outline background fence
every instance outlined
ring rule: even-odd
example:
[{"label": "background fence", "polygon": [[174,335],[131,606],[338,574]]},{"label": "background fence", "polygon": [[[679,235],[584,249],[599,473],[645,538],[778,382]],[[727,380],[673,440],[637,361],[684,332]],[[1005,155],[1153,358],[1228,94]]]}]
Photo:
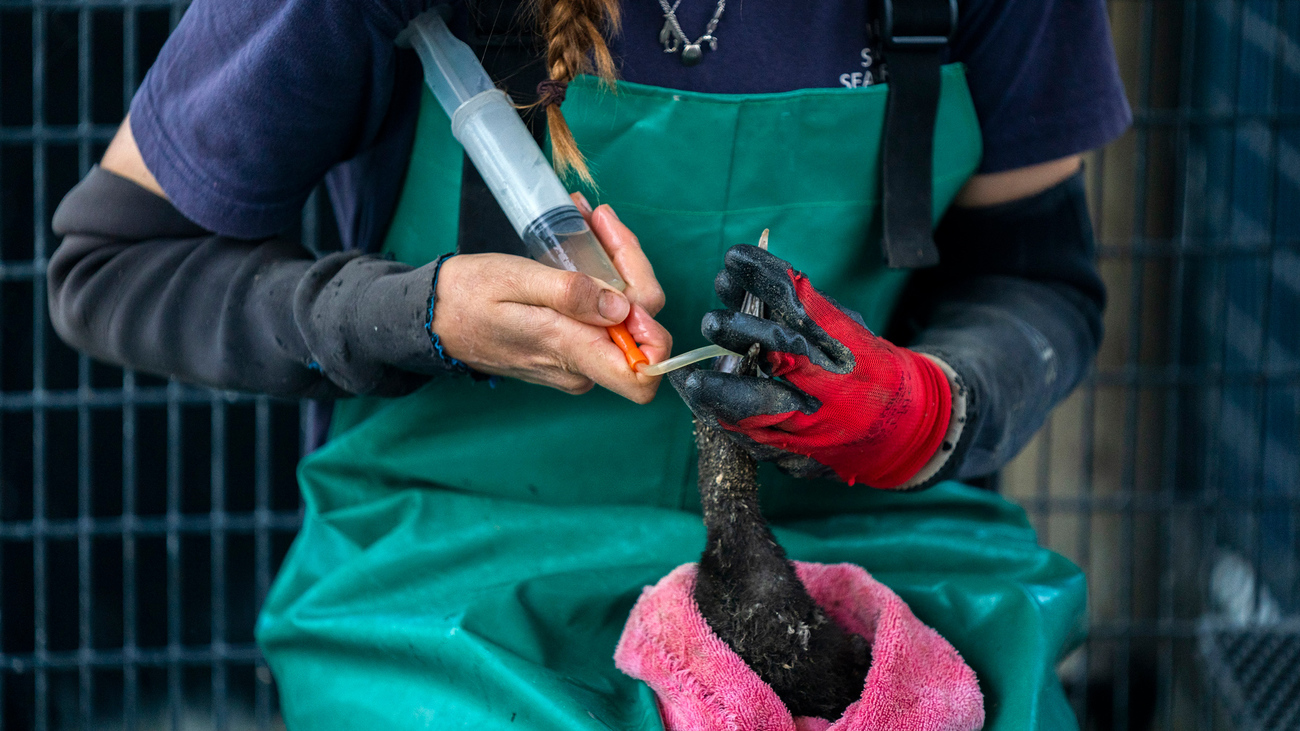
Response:
[{"label": "background fence", "polygon": [[[124,114],[136,87],[184,8],[163,2],[16,2],[0,2],[0,395],[0,718],[5,728],[267,728],[277,719],[271,679],[252,640],[255,615],[300,518],[293,468],[300,451],[298,405],[187,387],[97,363],[67,349],[50,329],[45,308],[44,266],[56,241],[48,226],[55,204],[100,156]],[[304,218],[305,240],[318,241],[313,204]]]},{"label": "background fence", "polygon": [[1300,120],[1300,3],[1295,0],[1113,0],[1111,10],[1117,51],[1136,118],[1132,132],[1090,160],[1093,210],[1101,245],[1101,267],[1110,293],[1106,336],[1093,377],[1061,407],[1027,450],[1001,475],[1003,490],[1028,508],[1044,542],[1086,567],[1090,580],[1091,640],[1061,667],[1080,718],[1093,728],[1300,728],[1300,647],[1297,519],[1300,515]]},{"label": "background fence", "polygon": [[[1090,573],[1092,636],[1060,669],[1082,723],[1089,728],[1300,728],[1300,535],[1300,0],[1111,0],[1116,45],[1136,119],[1134,130],[1088,163],[1092,200],[1111,303],[1098,368],[1000,479],[1002,490],[1029,510],[1044,542],[1083,565]],[[267,728],[279,725],[272,681],[252,641],[254,617],[299,520],[294,470],[300,443],[298,405],[183,386],[89,361],[66,348],[51,331],[45,311],[44,268],[56,240],[47,226],[55,204],[101,154],[184,4],[139,0],[0,0],[0,550],[0,722],[6,728]],[[314,197],[304,212],[301,237],[318,250],[332,247],[329,207]]]}]

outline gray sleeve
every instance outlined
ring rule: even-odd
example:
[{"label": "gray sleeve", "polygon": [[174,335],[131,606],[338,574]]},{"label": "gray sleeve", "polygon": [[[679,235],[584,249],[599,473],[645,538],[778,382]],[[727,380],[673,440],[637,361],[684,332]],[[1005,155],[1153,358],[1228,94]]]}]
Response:
[{"label": "gray sleeve", "polygon": [[341,252],[317,260],[302,246],[282,239],[244,240],[211,234],[187,219],[167,201],[120,176],[96,167],[60,202],[52,226],[63,240],[48,264],[49,302],[54,330],[70,345],[98,359],[155,374],[218,388],[258,392],[285,397],[329,398],[351,394],[399,395],[415,389],[433,373],[446,372],[425,331],[433,273],[376,257]]},{"label": "gray sleeve", "polygon": [[896,337],[913,349],[940,357],[958,373],[968,394],[967,422],[952,458],[939,475],[940,479],[984,476],[998,470],[1019,452],[1047,418],[1051,410],[1073,390],[1086,374],[1101,342],[1105,291],[1096,267],[1094,240],[1081,173],[1032,198],[985,209],[952,209],[935,232],[941,258],[938,266],[918,273],[908,285],[894,322]]}]

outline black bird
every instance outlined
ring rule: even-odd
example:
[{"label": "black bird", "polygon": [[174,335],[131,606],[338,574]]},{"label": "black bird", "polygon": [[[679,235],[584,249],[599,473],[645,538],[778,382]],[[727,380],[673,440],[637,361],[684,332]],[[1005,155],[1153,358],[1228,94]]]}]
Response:
[{"label": "black bird", "polygon": [[776,693],[793,715],[837,719],[848,705],[860,697],[871,660],[869,644],[859,635],[846,633],[812,600],[760,512],[755,461],[716,426],[696,421],[696,438],[700,453],[699,484],[707,533],[706,546],[700,560],[693,597],[708,624]]},{"label": "black bird", "polygon": [[[755,460],[715,424],[696,419],[696,439],[699,452],[699,487],[708,539],[699,563],[694,598],[707,623],[776,693],[793,715],[838,719],[848,705],[860,698],[871,661],[869,645],[862,636],[848,633],[827,616],[811,598],[760,511]],[[757,344],[743,360],[732,357],[719,359],[718,369],[753,375],[756,371]],[[744,309],[761,316],[762,304],[748,294]]]}]

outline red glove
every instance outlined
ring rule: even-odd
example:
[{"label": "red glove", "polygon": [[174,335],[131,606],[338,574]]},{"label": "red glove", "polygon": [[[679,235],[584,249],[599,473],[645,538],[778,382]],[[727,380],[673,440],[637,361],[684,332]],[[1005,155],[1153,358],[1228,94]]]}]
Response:
[{"label": "red glove", "polygon": [[[671,379],[697,417],[710,418],[744,438],[759,459],[773,460],[795,473],[814,472],[805,466],[790,470],[794,454],[830,469],[844,481],[889,489],[903,486],[922,469],[941,447],[951,417],[952,393],[947,376],[932,360],[873,335],[858,316],[817,291],[805,276],[780,259],[754,246],[738,245],[729,250],[715,286],[727,309],[707,313],[701,326],[705,336],[717,344],[742,354],[758,342],[772,378],[744,376],[699,369],[677,374]],[[759,319],[737,311],[747,290],[765,303],[770,319]]]}]

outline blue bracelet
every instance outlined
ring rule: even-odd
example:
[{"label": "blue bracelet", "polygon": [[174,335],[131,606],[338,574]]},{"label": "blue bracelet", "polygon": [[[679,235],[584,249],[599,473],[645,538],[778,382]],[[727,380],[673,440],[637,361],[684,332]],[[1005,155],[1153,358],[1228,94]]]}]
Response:
[{"label": "blue bracelet", "polygon": [[447,354],[441,343],[439,335],[433,331],[433,323],[438,279],[443,264],[450,258],[455,256],[458,252],[451,252],[441,255],[434,263],[434,269],[432,278],[425,325],[426,332],[440,360],[447,369],[454,373],[468,375],[476,381],[487,380],[490,387],[495,387],[499,379],[495,376],[489,376],[474,370],[461,361]]},{"label": "blue bracelet", "polygon": [[469,367],[461,361],[448,355],[441,344],[438,334],[434,332],[433,325],[437,286],[439,275],[443,264],[450,258],[456,255],[456,251],[441,255],[435,262],[429,296],[425,329],[439,358],[447,369],[457,373],[469,373]]}]

